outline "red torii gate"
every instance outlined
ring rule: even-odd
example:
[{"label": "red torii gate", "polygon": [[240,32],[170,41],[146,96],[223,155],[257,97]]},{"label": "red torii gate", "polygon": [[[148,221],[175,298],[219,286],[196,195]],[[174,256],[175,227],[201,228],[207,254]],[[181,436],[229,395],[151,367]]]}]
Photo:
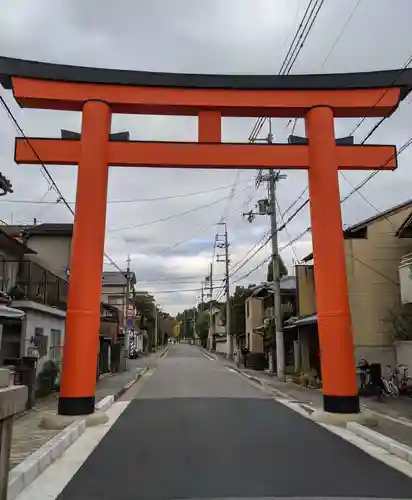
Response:
[{"label": "red torii gate", "polygon": [[[78,165],[76,205],[59,411],[63,415],[81,415],[93,413],[101,288],[109,166],[137,166],[189,168],[241,168],[308,169],[317,307],[325,411],[337,413],[355,413],[359,411],[346,273],[338,181],[338,169],[365,170],[396,168],[396,148],[392,146],[367,146],[335,145],[334,118],[389,116],[412,88],[412,70],[326,75],[249,76],[169,74],[77,67],[4,58],[0,58],[0,81],[5,89],[12,89],[17,102],[23,107],[77,111],[82,112],[81,138],[77,140],[47,139],[16,139],[15,159],[16,163],[39,164],[38,156],[46,164]],[[117,142],[109,140],[112,113],[179,115],[198,116],[198,143],[155,142],[151,141]],[[222,116],[241,117],[305,118],[308,145],[221,144],[221,120]]]}]

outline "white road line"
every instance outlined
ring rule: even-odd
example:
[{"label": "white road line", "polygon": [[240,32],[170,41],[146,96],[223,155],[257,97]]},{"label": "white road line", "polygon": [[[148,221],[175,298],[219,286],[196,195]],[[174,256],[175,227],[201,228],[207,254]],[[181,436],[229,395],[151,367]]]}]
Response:
[{"label": "white road line", "polygon": [[200,351],[203,355],[205,357],[209,360],[212,361],[216,361],[216,359],[203,351]]},{"label": "white road line", "polygon": [[[412,478],[412,464],[409,463],[389,453],[384,449],[373,444],[345,428],[323,423],[317,422],[311,417],[311,413],[303,406],[307,406],[309,410],[309,405],[305,405],[298,402],[290,396],[276,389],[265,383],[259,384],[254,381],[252,377],[245,373],[227,367],[228,370],[248,379],[251,384],[266,394],[268,394],[277,402],[300,414],[301,416],[310,420],[314,423],[323,427],[337,436],[349,442],[371,456],[404,474]],[[397,422],[398,420],[393,417],[389,417],[389,419]],[[410,423],[403,422],[406,426]],[[311,411],[316,408],[310,407]]]},{"label": "white road line", "polygon": [[[60,494],[73,477],[124,411],[132,400],[119,400],[106,412],[109,419],[108,423],[94,427],[88,427],[80,438],[71,445],[61,457],[50,466],[24,490],[14,500],[55,500]],[[139,387],[139,392],[154,370],[148,370],[141,379],[143,384]]]}]

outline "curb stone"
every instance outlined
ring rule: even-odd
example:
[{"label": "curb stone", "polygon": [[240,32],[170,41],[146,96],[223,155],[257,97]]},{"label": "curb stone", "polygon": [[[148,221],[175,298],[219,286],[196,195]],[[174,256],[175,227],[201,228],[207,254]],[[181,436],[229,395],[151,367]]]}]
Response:
[{"label": "curb stone", "polygon": [[360,424],[353,422],[349,422],[346,427],[350,431],[373,444],[382,448],[391,454],[396,456],[399,458],[412,464],[412,448],[408,446]]},{"label": "curb stone", "polygon": [[81,436],[86,428],[86,421],[83,419],[74,422],[63,430],[35,452],[27,457],[26,459],[10,471],[9,478],[7,499],[12,500],[33,481],[50,465],[60,457],[66,449]]},{"label": "curb stone", "polygon": [[103,399],[106,399],[110,397],[113,398],[113,402],[104,410],[102,411],[105,411],[116,401],[126,392],[147,372],[148,368],[149,367],[145,366],[140,371],[136,371],[136,377],[130,381],[121,389],[114,395],[110,396],[108,396]]},{"label": "curb stone", "polygon": [[[82,435],[86,428],[86,423],[85,419],[79,419],[68,426],[11,470],[9,474],[8,491],[7,500],[13,500],[49,466],[53,463]],[[136,377],[129,382],[115,394],[106,396],[95,405],[95,410],[101,412],[105,412],[134,384],[148,371],[147,366],[136,372]]]}]

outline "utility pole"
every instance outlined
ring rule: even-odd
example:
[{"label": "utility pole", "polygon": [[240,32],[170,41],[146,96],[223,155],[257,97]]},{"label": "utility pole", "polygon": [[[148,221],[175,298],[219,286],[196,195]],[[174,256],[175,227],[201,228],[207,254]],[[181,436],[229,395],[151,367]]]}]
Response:
[{"label": "utility pole", "polygon": [[[229,266],[230,262],[229,251],[228,235],[227,226],[226,222],[219,223],[224,226],[223,243],[222,240],[219,244],[219,239],[220,235],[217,236],[217,244],[218,248],[223,248],[225,251],[224,259],[225,265],[225,282],[226,304],[226,327],[227,349],[227,358],[231,360],[233,357],[234,345],[233,341],[233,337],[231,329],[231,319],[230,296],[230,285]],[[217,256],[218,262],[223,262],[219,260],[219,255]]]},{"label": "utility pole", "polygon": [[[285,381],[285,360],[283,330],[283,321],[281,297],[280,274],[280,259],[278,245],[276,213],[276,182],[287,177],[281,173],[270,168],[266,176],[259,171],[256,182],[257,189],[262,181],[267,182],[268,186],[268,199],[258,201],[258,213],[256,214],[251,211],[243,215],[248,217],[248,222],[253,222],[255,215],[270,215],[271,241],[271,262],[273,274],[271,286],[271,290],[274,295],[274,306],[272,310],[272,322],[271,333],[272,339],[269,355],[269,370],[274,372],[273,333],[273,328],[275,332],[276,356],[276,372],[279,380]],[[263,139],[267,144],[273,144],[272,124],[269,118],[269,133],[267,138]]]},{"label": "utility pole", "polygon": [[128,364],[127,359],[129,358],[130,338],[130,334],[129,330],[130,324],[129,317],[130,295],[131,292],[130,287],[131,283],[130,272],[130,264],[131,262],[130,255],[128,255],[127,260],[126,283],[125,311],[125,315],[124,316],[125,320],[124,329],[124,356],[125,370]]},{"label": "utility pole", "polygon": [[157,305],[156,304],[154,305],[155,309],[155,330],[154,334],[155,346],[155,350],[157,350],[158,344],[158,315],[159,313]]},{"label": "utility pole", "polygon": [[[274,325],[275,330],[276,352],[276,370],[278,379],[284,382],[285,374],[285,355],[284,350],[283,321],[281,295],[279,255],[277,231],[276,210],[276,182],[282,177],[271,169],[269,171],[269,205],[271,225],[271,243],[272,249],[271,254],[273,277],[274,307],[273,309],[272,332]],[[273,352],[272,347],[269,358],[269,370],[273,371],[274,367]]]},{"label": "utility pole", "polygon": [[209,300],[209,330],[211,337],[212,342],[209,346],[209,350],[213,350],[215,342],[215,328],[213,314],[213,264],[211,261],[210,266],[209,275],[205,279],[209,286],[209,290],[208,294]]}]

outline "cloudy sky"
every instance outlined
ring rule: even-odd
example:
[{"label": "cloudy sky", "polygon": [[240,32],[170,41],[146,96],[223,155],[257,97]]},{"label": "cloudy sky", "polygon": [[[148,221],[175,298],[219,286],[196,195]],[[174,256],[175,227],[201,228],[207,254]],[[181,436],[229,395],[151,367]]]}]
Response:
[{"label": "cloudy sky", "polygon": [[[107,0],[98,4],[95,0],[2,0],[0,10],[0,54],[12,57],[78,65],[135,70],[204,73],[277,74],[309,0]],[[227,217],[232,263],[235,267],[268,229],[268,219],[260,216],[250,225],[241,214],[253,208],[257,200],[265,196],[265,189],[255,190],[255,173],[250,171],[165,170],[112,168],[110,173],[109,202],[107,216],[106,251],[119,266],[124,267],[129,253],[138,282],[138,290],[150,290],[164,309],[173,313],[195,304],[201,281],[208,272],[218,220]],[[291,73],[327,73],[400,68],[412,53],[412,0],[326,0]],[[13,181],[14,194],[0,199],[0,219],[6,223],[57,222],[72,222],[70,212],[56,201],[57,197],[44,178],[38,166],[16,166],[13,162],[14,127],[0,107],[0,170]],[[196,122],[193,118],[115,115],[111,131],[129,130],[133,140],[196,140]],[[380,211],[411,197],[412,152],[411,148],[399,157],[399,169],[393,173],[380,173],[362,189],[362,193]],[[80,114],[72,113],[22,109],[15,105],[10,93],[0,90],[28,136],[57,137],[61,128],[80,130]],[[412,134],[412,107],[408,98],[390,119],[383,124],[368,142],[402,145]],[[307,182],[306,173],[287,172],[287,178],[278,185],[279,208],[283,212],[303,192]],[[224,119],[223,141],[247,142],[255,119]],[[69,202],[75,199],[76,167],[51,166],[49,171]],[[244,279],[240,279],[266,258],[269,250],[265,248],[232,276],[233,285],[255,283],[265,278],[266,264]],[[343,204],[343,223],[349,225],[373,214],[375,210],[356,194]],[[289,268],[311,250],[310,233],[282,251],[282,257]],[[281,248],[311,225],[307,207],[279,236]],[[283,142],[291,131],[289,120],[275,120],[272,125],[276,141]],[[349,134],[360,120],[336,120],[337,137]],[[377,121],[368,118],[356,131],[355,138],[359,143]],[[354,172],[345,174],[352,183],[359,183],[366,175]],[[224,264],[214,263],[216,279],[223,277]],[[341,178],[342,197],[353,188]],[[298,120],[295,133],[303,135],[303,124]]]}]

